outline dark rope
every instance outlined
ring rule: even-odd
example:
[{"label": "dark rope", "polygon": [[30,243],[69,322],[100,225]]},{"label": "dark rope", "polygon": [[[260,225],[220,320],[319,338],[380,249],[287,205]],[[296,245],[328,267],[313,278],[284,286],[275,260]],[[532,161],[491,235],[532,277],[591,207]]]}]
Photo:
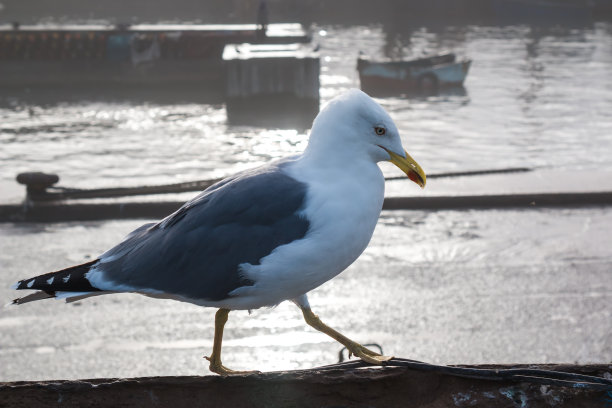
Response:
[{"label": "dark rope", "polygon": [[[421,371],[431,372],[458,377],[476,379],[496,381],[503,381],[526,382],[547,385],[602,391],[612,391],[612,380],[594,376],[550,370],[523,368],[492,369],[437,365],[418,361],[399,358],[394,358],[382,365],[386,367],[405,367]],[[354,369],[368,367],[372,367],[372,365],[361,360],[355,360],[319,367],[312,370],[323,371],[338,369]]]},{"label": "dark rope", "polygon": [[[528,172],[532,170],[529,168],[525,168],[519,167],[517,168],[491,169],[457,172],[452,172],[438,173],[427,175],[427,179],[442,178],[454,177],[483,175],[498,174],[515,173],[522,172]],[[406,180],[406,176],[394,176],[392,177],[385,177],[385,180]]]},{"label": "dark rope", "polygon": [[[101,188],[95,189],[85,189],[69,188],[57,186],[49,187],[42,192],[34,193],[30,193],[30,198],[35,201],[44,201],[68,199],[109,198],[127,196],[161,194],[200,191],[221,180],[221,178],[162,185],[131,187]],[[433,174],[427,175],[427,179],[467,176],[510,173],[519,172],[526,172],[532,170],[528,168],[506,168],[504,169],[492,169],[458,172],[450,172]],[[397,176],[395,177],[386,177],[385,180],[409,180],[404,176]]]}]

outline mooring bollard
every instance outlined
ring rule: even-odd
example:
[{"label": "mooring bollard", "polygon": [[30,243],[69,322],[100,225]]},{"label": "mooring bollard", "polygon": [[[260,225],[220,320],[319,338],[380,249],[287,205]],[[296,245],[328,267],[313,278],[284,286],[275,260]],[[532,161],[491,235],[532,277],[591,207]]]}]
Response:
[{"label": "mooring bollard", "polygon": [[35,199],[35,197],[47,194],[46,189],[56,184],[59,180],[59,176],[55,174],[49,174],[41,172],[27,172],[25,173],[21,173],[16,176],[16,181],[21,184],[26,185],[27,197]]}]

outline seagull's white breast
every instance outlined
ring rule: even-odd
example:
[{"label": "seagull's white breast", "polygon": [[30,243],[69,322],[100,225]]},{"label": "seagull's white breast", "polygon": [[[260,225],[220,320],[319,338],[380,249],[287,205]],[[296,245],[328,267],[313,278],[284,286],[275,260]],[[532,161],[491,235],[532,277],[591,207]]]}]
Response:
[{"label": "seagull's white breast", "polygon": [[256,282],[254,286],[240,288],[231,293],[233,297],[231,301],[233,308],[254,308],[278,304],[284,300],[295,298],[315,288],[337,275],[354,262],[368,245],[380,214],[384,197],[384,177],[376,164],[368,159],[360,163],[351,162],[347,167],[322,168],[310,165],[303,165],[298,161],[285,169],[290,175],[308,186],[306,204],[301,212],[310,222],[309,230],[303,239],[279,247],[262,259],[259,265],[242,264],[242,271],[249,278]]}]

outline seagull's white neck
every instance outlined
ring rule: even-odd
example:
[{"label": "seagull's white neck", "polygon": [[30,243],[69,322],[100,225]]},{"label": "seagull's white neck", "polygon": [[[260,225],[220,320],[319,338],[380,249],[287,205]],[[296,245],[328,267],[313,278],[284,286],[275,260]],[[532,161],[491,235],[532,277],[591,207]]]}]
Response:
[{"label": "seagull's white neck", "polygon": [[[313,134],[316,129],[316,137],[311,137],[308,145],[303,154],[294,161],[288,170],[292,177],[309,184],[311,188],[324,190],[331,198],[344,202],[350,197],[357,197],[362,200],[368,201],[367,206],[370,212],[377,208],[379,213],[384,194],[384,178],[372,151],[380,148],[376,146],[369,146],[365,143],[340,143],[345,138],[340,138],[333,134],[326,134],[326,129],[317,129],[313,128]],[[334,131],[351,131],[336,127]],[[366,203],[355,203],[359,206]]]}]

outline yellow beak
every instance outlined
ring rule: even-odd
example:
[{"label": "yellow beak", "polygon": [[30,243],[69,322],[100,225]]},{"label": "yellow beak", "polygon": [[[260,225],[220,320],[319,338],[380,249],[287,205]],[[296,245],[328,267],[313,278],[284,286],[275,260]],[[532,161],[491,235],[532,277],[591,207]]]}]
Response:
[{"label": "yellow beak", "polygon": [[406,152],[405,153],[406,157],[405,158],[389,150],[385,149],[391,158],[389,161],[394,164],[404,172],[408,177],[411,180],[417,184],[422,188],[424,188],[426,183],[426,177],[425,173],[418,163]]}]

